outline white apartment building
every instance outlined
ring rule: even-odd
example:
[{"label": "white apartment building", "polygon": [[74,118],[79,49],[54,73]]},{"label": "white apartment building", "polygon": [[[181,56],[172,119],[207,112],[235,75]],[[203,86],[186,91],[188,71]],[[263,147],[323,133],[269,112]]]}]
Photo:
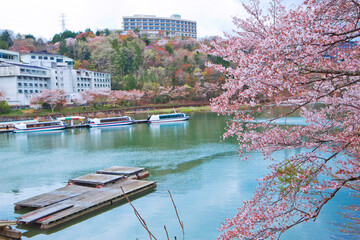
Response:
[{"label": "white apartment building", "polygon": [[0,65],[0,90],[4,92],[5,98],[9,105],[16,106],[29,105],[30,100],[33,94],[39,93],[45,89],[50,89],[51,75],[50,70],[45,68],[34,66],[17,63],[12,63],[2,62]]},{"label": "white apartment building", "polygon": [[19,53],[17,52],[9,51],[1,49],[0,50],[0,62],[2,61],[13,62],[18,63],[20,58],[19,57]]},{"label": "white apartment building", "polygon": [[67,66],[73,66],[74,64],[74,60],[65,56],[54,54],[49,53],[45,51],[41,52],[36,52],[32,53],[24,54],[21,55],[21,61],[24,63],[36,66],[42,67],[53,68]]},{"label": "white apartment building", "polygon": [[181,15],[175,14],[170,17],[157,17],[154,15],[145,15],[123,16],[123,28],[125,31],[132,30],[136,28],[140,30],[140,34],[146,34],[148,38],[153,40],[162,35],[161,33],[166,36],[172,37],[176,37],[178,36],[197,38],[197,28],[196,21],[181,19]]},{"label": "white apartment building", "polygon": [[[33,95],[40,92],[45,89],[63,89],[67,94],[67,98],[69,102],[73,99],[82,91],[89,89],[111,89],[111,78],[110,74],[80,69],[73,69],[74,60],[64,56],[42,52],[32,53],[21,55],[21,59],[23,63],[16,61],[16,55],[19,60],[19,54],[14,52],[2,50],[0,48],[0,56],[8,55],[0,59],[0,90],[5,93],[5,99],[11,106],[25,106],[30,104],[30,100]],[[7,59],[11,59],[9,62]]]}]

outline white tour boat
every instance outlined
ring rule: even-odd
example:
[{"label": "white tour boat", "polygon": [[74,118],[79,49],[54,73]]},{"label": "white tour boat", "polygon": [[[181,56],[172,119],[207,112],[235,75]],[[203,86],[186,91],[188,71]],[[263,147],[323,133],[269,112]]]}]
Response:
[{"label": "white tour boat", "polygon": [[148,118],[148,122],[153,123],[171,122],[182,121],[188,120],[189,118],[190,117],[186,114],[182,113],[173,113],[171,114],[153,115],[152,115]]},{"label": "white tour boat", "polygon": [[23,132],[34,132],[43,131],[60,130],[65,128],[65,124],[63,122],[59,121],[52,121],[51,122],[47,122],[27,123],[22,123],[16,124],[14,125],[14,129],[13,131],[18,133]]},{"label": "white tour boat", "polygon": [[101,118],[101,119],[96,118],[92,119],[89,119],[88,124],[89,127],[113,127],[132,124],[136,121],[132,118],[127,116],[123,116],[124,117]]}]

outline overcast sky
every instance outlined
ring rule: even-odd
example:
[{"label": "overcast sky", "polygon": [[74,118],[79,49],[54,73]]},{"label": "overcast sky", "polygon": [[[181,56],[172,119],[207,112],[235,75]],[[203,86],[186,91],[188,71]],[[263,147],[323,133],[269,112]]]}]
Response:
[{"label": "overcast sky", "polygon": [[169,17],[173,14],[177,14],[181,15],[182,19],[195,20],[197,24],[198,38],[217,35],[223,36],[223,32],[230,32],[234,27],[232,20],[232,16],[243,16],[244,12],[240,0],[131,0],[63,0],[59,1],[39,0],[2,0],[2,10],[0,16],[0,29],[8,29],[13,31],[14,33],[29,34],[51,40],[54,34],[62,32],[61,19],[61,14],[65,14],[65,23],[67,29],[75,32],[82,31],[88,28],[94,31],[107,28],[112,29],[122,29],[122,17],[137,14],[155,15],[159,17]]}]

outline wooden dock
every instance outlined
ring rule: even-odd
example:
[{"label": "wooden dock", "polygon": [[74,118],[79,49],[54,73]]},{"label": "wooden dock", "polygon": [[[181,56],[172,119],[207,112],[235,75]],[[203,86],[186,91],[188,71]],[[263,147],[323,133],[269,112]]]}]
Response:
[{"label": "wooden dock", "polygon": [[0,220],[0,239],[21,239],[22,233],[18,231],[11,228],[11,225],[16,225],[16,221],[4,220]]},{"label": "wooden dock", "polygon": [[135,119],[134,124],[139,124],[148,123],[150,122],[146,119],[142,119],[140,120],[136,120]]},{"label": "wooden dock", "polygon": [[155,182],[138,180],[149,175],[147,170],[143,168],[123,167],[115,166],[113,167],[97,171],[97,173],[89,174],[79,177],[70,180],[67,186],[58,189],[51,192],[40,195],[15,203],[15,209],[28,208],[35,208],[37,209],[18,217],[17,225],[32,224],[39,225],[41,229],[47,229],[76,218],[88,213],[104,207],[109,206],[118,201],[126,199],[121,189],[122,188],[127,196],[132,196],[157,187]]}]

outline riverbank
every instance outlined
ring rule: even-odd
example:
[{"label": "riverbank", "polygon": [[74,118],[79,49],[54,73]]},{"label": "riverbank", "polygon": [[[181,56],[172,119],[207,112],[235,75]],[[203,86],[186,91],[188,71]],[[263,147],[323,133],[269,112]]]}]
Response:
[{"label": "riverbank", "polygon": [[40,121],[45,121],[55,119],[61,117],[73,115],[77,115],[82,116],[88,118],[102,118],[112,116],[124,115],[141,114],[157,114],[170,113],[174,111],[179,112],[209,111],[210,109],[209,102],[187,102],[185,103],[163,104],[146,105],[130,107],[126,107],[106,109],[94,109],[90,110],[86,107],[82,108],[73,108],[63,109],[60,111],[52,113],[53,112],[44,111],[43,109],[39,110],[32,109],[27,111],[22,112],[22,114],[18,113],[13,115],[12,114],[0,115],[0,122],[10,121],[14,121],[30,119],[37,119]]}]

